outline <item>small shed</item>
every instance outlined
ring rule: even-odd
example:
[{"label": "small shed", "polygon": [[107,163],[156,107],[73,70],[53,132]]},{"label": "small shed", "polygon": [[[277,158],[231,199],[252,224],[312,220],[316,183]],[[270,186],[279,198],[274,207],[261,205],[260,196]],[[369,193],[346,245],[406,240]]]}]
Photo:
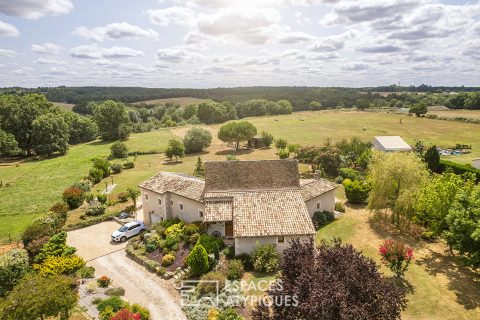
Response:
[{"label": "small shed", "polygon": [[373,142],[373,147],[377,150],[383,151],[386,152],[407,151],[411,151],[413,149],[399,136],[375,136]]},{"label": "small shed", "polygon": [[248,141],[248,148],[251,149],[257,149],[265,147],[261,140],[261,137],[257,136],[254,137]]}]

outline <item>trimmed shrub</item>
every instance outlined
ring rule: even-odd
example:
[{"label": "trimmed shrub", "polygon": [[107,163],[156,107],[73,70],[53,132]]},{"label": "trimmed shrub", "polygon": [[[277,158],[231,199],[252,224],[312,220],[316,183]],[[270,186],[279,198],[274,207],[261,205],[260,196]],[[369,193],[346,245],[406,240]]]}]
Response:
[{"label": "trimmed shrub", "polygon": [[175,260],[175,255],[173,254],[167,254],[163,256],[162,261],[162,265],[163,267],[167,267],[173,264]]},{"label": "trimmed shrub", "polygon": [[360,172],[351,168],[345,167],[347,168],[340,168],[339,173],[339,175],[345,179],[356,180],[359,178],[360,174]]},{"label": "trimmed shrub", "polygon": [[60,232],[60,233],[53,235],[43,247],[39,253],[35,258],[36,264],[41,262],[50,256],[71,256],[76,252],[76,248],[68,246],[66,244],[67,233],[64,231]]},{"label": "trimmed shrub", "polygon": [[128,306],[128,303],[124,301],[124,300],[117,296],[113,296],[106,299],[105,299],[98,303],[97,308],[98,311],[101,312],[108,307],[111,307],[114,312],[116,312]]},{"label": "trimmed shrub", "polygon": [[103,275],[105,276],[102,276],[97,279],[97,284],[98,282],[99,287],[104,288],[108,287],[110,285],[111,281],[111,279],[107,276]]},{"label": "trimmed shrub", "polygon": [[258,272],[267,272],[269,273],[278,270],[280,262],[280,255],[272,244],[259,245],[257,244],[251,253],[250,258],[253,263],[253,269]]},{"label": "trimmed shrub", "polygon": [[335,179],[335,183],[340,184],[343,182],[344,178],[341,176],[337,176]]},{"label": "trimmed shrub", "polygon": [[189,224],[185,226],[183,231],[186,236],[190,236],[192,235],[200,232],[200,228],[195,224]]},{"label": "trimmed shrub", "polygon": [[107,159],[101,158],[95,158],[93,161],[93,167],[101,171],[102,173],[102,178],[104,178],[110,176],[110,163]]},{"label": "trimmed shrub", "polygon": [[125,143],[117,141],[110,147],[111,153],[111,157],[114,158],[127,158],[128,156],[128,148]]},{"label": "trimmed shrub", "polygon": [[89,216],[99,216],[104,214],[106,210],[106,207],[103,205],[90,205],[85,212],[86,215]]},{"label": "trimmed shrub", "polygon": [[201,245],[204,247],[208,254],[212,254],[215,250],[216,245],[218,249],[222,249],[224,247],[224,243],[222,239],[211,236],[207,234],[202,234],[196,243]]},{"label": "trimmed shrub", "polygon": [[113,163],[110,168],[112,172],[112,173],[117,174],[121,173],[123,169],[122,165],[119,163]]},{"label": "trimmed shrub", "polygon": [[147,270],[151,271],[152,272],[156,272],[157,268],[160,266],[159,263],[153,260],[147,260],[146,262],[146,266]]},{"label": "trimmed shrub", "polygon": [[344,213],[345,211],[345,207],[343,203],[341,202],[335,202],[335,209],[336,211]]},{"label": "trimmed shrub", "polygon": [[245,270],[252,271],[254,270],[253,264],[250,255],[246,253],[241,253],[243,254],[236,255],[235,258],[236,259],[241,261],[243,265]]},{"label": "trimmed shrub", "polygon": [[[197,289],[198,289],[200,293],[204,294],[209,293],[217,293],[217,287],[219,291],[225,287],[225,280],[226,280],[225,276],[222,272],[216,271],[212,271],[200,277],[200,280],[203,280],[198,284]],[[206,282],[201,282],[204,281]],[[218,283],[218,288],[217,286]]]},{"label": "trimmed shrub", "polygon": [[57,232],[58,228],[57,226],[53,224],[42,219],[36,219],[33,223],[26,228],[22,234],[21,238],[24,245],[26,247],[33,241],[41,238],[48,237],[48,238]]},{"label": "trimmed shrub", "polygon": [[325,211],[319,211],[315,212],[312,218],[312,221],[314,225],[316,230],[317,230],[326,225],[335,219],[335,217],[333,213]]},{"label": "trimmed shrub", "polygon": [[67,256],[49,256],[44,260],[42,264],[34,264],[33,269],[37,271],[40,275],[44,277],[60,275],[73,275],[81,268],[85,265],[85,261],[80,257],[76,255],[71,255]]},{"label": "trimmed shrub", "polygon": [[131,169],[135,167],[135,163],[131,161],[128,161],[123,164],[124,169]]},{"label": "trimmed shrub", "polygon": [[94,168],[93,168],[89,170],[88,179],[93,182],[92,183],[96,184],[100,182],[103,178],[103,173],[101,170]]},{"label": "trimmed shrub", "polygon": [[241,260],[237,259],[232,259],[229,263],[227,271],[227,279],[232,280],[237,280],[241,279],[245,271],[244,270],[244,266]]},{"label": "trimmed shrub", "polygon": [[187,264],[190,268],[193,275],[201,275],[206,273],[209,269],[208,255],[206,250],[201,244],[197,243],[190,253],[187,258]]},{"label": "trimmed shrub", "polygon": [[[76,275],[80,278],[84,279],[89,278],[94,278],[95,272],[95,268],[90,266],[83,266],[83,267],[79,269],[76,273]],[[95,283],[95,284],[97,283],[93,282],[91,283]]]},{"label": "trimmed shrub", "polygon": [[125,292],[125,289],[121,287],[113,287],[115,288],[110,288],[105,291],[105,294],[109,296],[124,296]]},{"label": "trimmed shrub", "polygon": [[82,205],[84,201],[85,197],[85,195],[83,191],[82,190],[75,187],[69,187],[63,192],[63,196],[62,197],[64,201],[68,205],[70,209],[75,209]]},{"label": "trimmed shrub", "polygon": [[45,236],[37,239],[34,239],[28,243],[28,244],[25,248],[27,251],[32,262],[39,253],[43,247],[45,243],[47,243],[49,239],[49,236]]},{"label": "trimmed shrub", "polygon": [[105,194],[98,194],[97,196],[97,200],[102,204],[106,204],[107,200],[107,195]]},{"label": "trimmed shrub", "polygon": [[4,254],[0,255],[0,297],[4,296],[7,292],[11,291],[16,284],[26,275],[29,269],[29,257],[27,251],[22,249],[13,249]]},{"label": "trimmed shrub", "polygon": [[278,155],[280,159],[288,159],[290,156],[290,151],[287,149],[281,149],[278,151]]},{"label": "trimmed shrub", "polygon": [[146,252],[150,253],[155,251],[158,247],[156,243],[152,242],[150,242],[145,244],[145,248]]},{"label": "trimmed shrub", "polygon": [[343,184],[345,190],[345,194],[348,201],[353,204],[364,204],[367,202],[370,189],[370,185],[365,181],[361,181],[357,180],[353,181],[349,179],[344,179]]},{"label": "trimmed shrub", "polygon": [[77,182],[71,186],[77,188],[83,191],[83,192],[87,192],[91,191],[92,185],[92,184],[90,181],[86,180],[82,180],[78,182]]}]

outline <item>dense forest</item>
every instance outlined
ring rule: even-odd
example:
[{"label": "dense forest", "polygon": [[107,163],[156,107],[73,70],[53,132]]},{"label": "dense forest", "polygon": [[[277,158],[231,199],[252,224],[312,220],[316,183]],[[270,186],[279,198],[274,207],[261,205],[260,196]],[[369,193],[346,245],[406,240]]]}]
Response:
[{"label": "dense forest", "polygon": [[[84,104],[91,101],[103,101],[109,99],[129,103],[156,99],[186,97],[209,99],[219,102],[229,101],[234,104],[238,102],[244,102],[248,100],[263,99],[275,101],[282,100],[287,100],[291,102],[294,111],[311,110],[310,103],[314,101],[318,102],[325,108],[345,107],[349,108],[359,104],[359,99],[368,99],[366,107],[372,106],[377,107],[392,106],[391,100],[395,100],[393,106],[398,100],[407,102],[406,107],[410,107],[408,103],[423,102],[427,104],[441,104],[456,108],[473,108],[466,104],[457,105],[458,101],[448,104],[449,92],[463,92],[460,103],[467,98],[468,92],[479,92],[480,88],[468,87],[434,87],[423,85],[417,87],[413,86],[405,87],[393,85],[384,87],[364,88],[333,88],[305,87],[248,87],[203,89],[169,88],[114,87],[42,87],[30,89],[22,88],[6,88],[0,89],[0,93],[40,93],[45,94],[48,100],[54,102],[62,102],[76,104]],[[425,97],[419,97],[416,92],[428,93],[429,101],[423,101]],[[393,92],[386,97],[377,92]],[[478,103],[469,103],[475,107]],[[360,104],[366,104],[362,100]]]}]

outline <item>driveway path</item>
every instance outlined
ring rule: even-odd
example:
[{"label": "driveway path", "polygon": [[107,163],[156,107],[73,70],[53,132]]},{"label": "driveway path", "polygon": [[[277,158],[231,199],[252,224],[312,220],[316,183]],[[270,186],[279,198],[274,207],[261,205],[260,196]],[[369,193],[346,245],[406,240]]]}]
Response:
[{"label": "driveway path", "polygon": [[180,297],[177,291],[173,287],[172,282],[162,279],[154,274],[147,271],[146,269],[127,257],[124,249],[127,243],[118,244],[110,242],[110,234],[120,226],[115,222],[109,221],[89,227],[68,232],[67,240],[68,244],[77,248],[77,253],[86,260],[88,265],[93,266],[96,270],[96,276],[107,275],[113,280],[113,285],[122,287],[126,290],[124,298],[131,303],[139,303],[149,309],[153,320],[174,320],[178,319],[182,320],[186,318],[180,307]]}]

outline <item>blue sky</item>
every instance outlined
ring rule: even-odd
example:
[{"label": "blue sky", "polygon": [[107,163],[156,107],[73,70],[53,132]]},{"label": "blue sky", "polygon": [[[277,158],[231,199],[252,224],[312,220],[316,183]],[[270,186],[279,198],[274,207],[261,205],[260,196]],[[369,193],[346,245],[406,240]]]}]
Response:
[{"label": "blue sky", "polygon": [[418,84],[480,86],[480,1],[396,0],[190,0],[143,0],[139,1],[123,0],[0,0],[0,86],[85,86],[89,85],[167,87],[219,87],[265,85],[330,86],[372,86],[399,83],[403,85]]}]

